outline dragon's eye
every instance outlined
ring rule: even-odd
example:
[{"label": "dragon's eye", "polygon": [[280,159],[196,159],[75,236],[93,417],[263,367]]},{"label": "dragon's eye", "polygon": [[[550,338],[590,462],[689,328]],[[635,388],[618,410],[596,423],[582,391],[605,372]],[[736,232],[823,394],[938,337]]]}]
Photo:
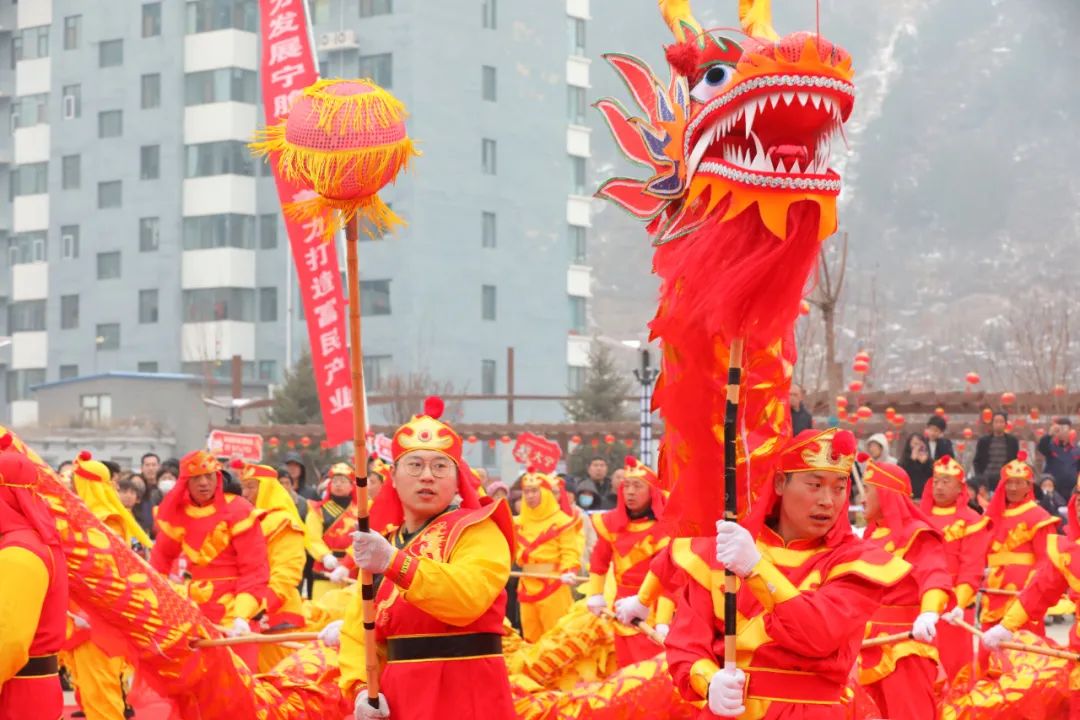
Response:
[{"label": "dragon's eye", "polygon": [[717,96],[724,87],[728,85],[734,74],[734,70],[731,66],[723,64],[715,64],[707,70],[702,78],[692,90],[691,97],[698,102],[705,103]]}]

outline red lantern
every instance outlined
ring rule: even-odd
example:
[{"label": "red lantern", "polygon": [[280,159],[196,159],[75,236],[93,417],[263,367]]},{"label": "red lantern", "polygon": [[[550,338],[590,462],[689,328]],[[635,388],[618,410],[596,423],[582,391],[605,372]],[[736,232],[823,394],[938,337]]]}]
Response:
[{"label": "red lantern", "polygon": [[277,448],[280,443],[280,439],[276,436],[271,436],[268,441],[269,445],[273,448]]},{"label": "red lantern", "polygon": [[864,374],[869,371],[869,363],[863,362],[856,360],[853,364],[853,371],[858,374]]},{"label": "red lantern", "polygon": [[938,406],[935,410],[935,414],[939,417],[943,417],[945,416],[945,412],[944,408]]},{"label": "red lantern", "polygon": [[634,445],[634,440],[632,439],[626,439],[623,443],[627,446],[625,447],[632,449]]},{"label": "red lantern", "polygon": [[501,436],[500,441],[504,444],[508,444],[512,441],[509,435],[505,435]]},{"label": "red lantern", "polygon": [[810,304],[805,300],[801,300],[799,312],[803,316],[809,315],[810,311]]},{"label": "red lantern", "polygon": [[1033,421],[1039,420],[1040,416],[1040,410],[1036,407],[1032,407],[1029,412],[1030,419]]},{"label": "red lantern", "polygon": [[979,374],[973,371],[968,373],[965,378],[968,385],[977,385],[981,380]]},{"label": "red lantern", "polygon": [[496,445],[495,439],[490,439],[488,442],[488,446],[493,449]]},{"label": "red lantern", "polygon": [[304,448],[308,448],[311,444],[311,438],[308,436],[303,436],[300,441],[301,446]]},{"label": "red lantern", "polygon": [[885,416],[887,420],[892,421],[896,414],[896,409],[890,406],[886,408],[885,412]]},{"label": "red lantern", "polygon": [[973,430],[969,427],[965,427],[962,434],[965,439],[971,439],[974,434]]},{"label": "red lantern", "polygon": [[1007,421],[1005,427],[1005,432],[1011,433],[1013,430],[1013,424],[1011,421]]},{"label": "red lantern", "polygon": [[591,447],[596,448],[599,446],[600,442],[601,441],[597,438],[591,438],[590,443]]},{"label": "red lantern", "polygon": [[1006,392],[1001,395],[1000,402],[1005,406],[1010,406],[1015,402],[1016,398],[1015,394],[1011,392]]},{"label": "red lantern", "polygon": [[471,435],[467,437],[467,442],[471,444],[475,444],[477,442],[477,438],[475,435]]},{"label": "red lantern", "polygon": [[837,418],[840,420],[847,420],[848,414],[846,408],[838,408],[837,413]]},{"label": "red lantern", "polygon": [[293,440],[288,440],[287,443],[287,447],[290,449],[294,449],[296,446],[296,442]]},{"label": "red lantern", "polygon": [[848,406],[848,400],[845,396],[837,396],[836,401],[836,405],[838,409],[846,409]]},{"label": "red lantern", "polygon": [[991,409],[986,408],[981,411],[981,418],[982,422],[987,424],[991,423],[993,417],[993,413]]},{"label": "red lantern", "polygon": [[866,351],[859,351],[854,357],[854,361],[861,361],[869,364],[871,359],[869,353]]},{"label": "red lantern", "polygon": [[901,414],[896,414],[893,419],[894,424],[898,426],[902,426],[905,422],[905,417]]},{"label": "red lantern", "polygon": [[570,442],[575,445],[580,445],[582,441],[581,437],[578,435],[574,435],[570,438]]},{"label": "red lantern", "polygon": [[1065,396],[1067,391],[1065,386],[1058,384],[1053,389],[1053,395],[1056,397],[1061,397]]},{"label": "red lantern", "polygon": [[612,434],[608,434],[604,436],[604,442],[607,444],[611,444],[615,442],[615,438]]},{"label": "red lantern", "polygon": [[864,405],[859,407],[857,411],[857,414],[860,419],[868,419],[872,417],[873,413],[870,407]]},{"label": "red lantern", "polygon": [[863,382],[859,380],[853,380],[849,385],[849,391],[853,393],[858,393],[862,391],[863,387]]}]

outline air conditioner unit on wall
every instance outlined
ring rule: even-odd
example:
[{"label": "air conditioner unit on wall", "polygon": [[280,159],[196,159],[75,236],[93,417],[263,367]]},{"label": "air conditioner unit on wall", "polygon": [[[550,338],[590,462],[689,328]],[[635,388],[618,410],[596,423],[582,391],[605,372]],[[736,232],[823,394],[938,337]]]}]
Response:
[{"label": "air conditioner unit on wall", "polygon": [[337,51],[358,48],[355,31],[350,29],[346,29],[333,32],[328,32],[320,34],[317,41],[317,49],[320,51]]}]

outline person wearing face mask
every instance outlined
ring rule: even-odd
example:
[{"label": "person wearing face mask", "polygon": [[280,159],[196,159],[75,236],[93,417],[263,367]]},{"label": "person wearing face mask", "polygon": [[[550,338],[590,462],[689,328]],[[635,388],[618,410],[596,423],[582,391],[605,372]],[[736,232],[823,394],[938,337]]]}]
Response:
[{"label": "person wearing face mask", "polygon": [[314,561],[314,580],[312,592],[312,599],[318,599],[335,586],[357,577],[357,569],[350,554],[351,548],[351,534],[356,528],[358,516],[358,497],[353,468],[348,463],[340,462],[333,465],[329,470],[330,480],[320,501],[309,501],[305,529],[305,543],[308,554]]}]

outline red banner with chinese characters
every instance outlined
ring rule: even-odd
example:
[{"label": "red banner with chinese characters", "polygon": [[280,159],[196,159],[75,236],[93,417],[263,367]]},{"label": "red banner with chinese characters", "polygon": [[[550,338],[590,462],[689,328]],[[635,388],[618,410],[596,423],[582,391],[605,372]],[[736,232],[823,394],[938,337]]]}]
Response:
[{"label": "red banner with chinese characters", "polygon": [[548,473],[554,472],[561,457],[561,449],[557,443],[528,432],[523,432],[517,436],[516,442],[511,454],[518,463],[535,468],[537,472]]},{"label": "red banner with chinese characters", "polygon": [[[300,294],[308,327],[310,349],[328,445],[336,445],[351,440],[353,402],[345,320],[345,303],[337,256],[333,244],[322,241],[324,226],[323,219],[300,223],[285,217],[285,223],[298,278]],[[286,114],[297,95],[318,78],[302,0],[260,0],[261,66],[262,91],[267,125],[273,124]],[[271,161],[281,205],[299,200],[312,191],[281,178]]]}]

